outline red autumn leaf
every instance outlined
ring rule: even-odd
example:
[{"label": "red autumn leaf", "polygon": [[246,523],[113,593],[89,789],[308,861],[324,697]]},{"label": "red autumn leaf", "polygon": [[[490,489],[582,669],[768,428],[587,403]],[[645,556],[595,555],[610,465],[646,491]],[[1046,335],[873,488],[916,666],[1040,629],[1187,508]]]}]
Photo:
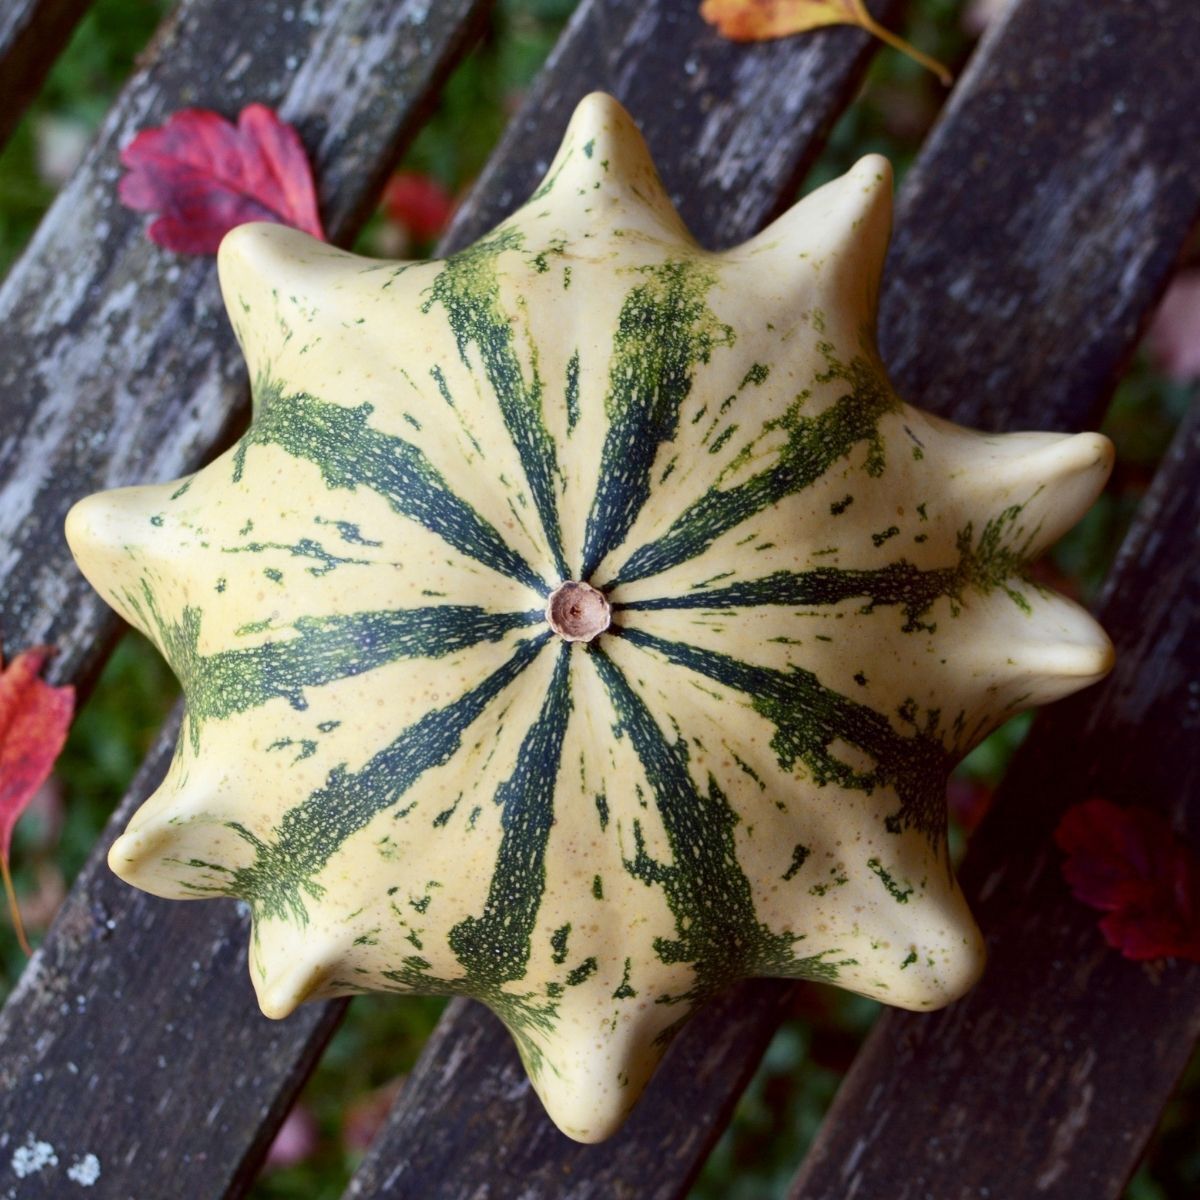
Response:
[{"label": "red autumn leaf", "polygon": [[1200,270],[1194,268],[1180,272],[1170,284],[1147,331],[1147,346],[1157,366],[1173,379],[1184,382],[1200,378]]},{"label": "red autumn leaf", "polygon": [[1173,956],[1200,961],[1200,860],[1157,813],[1141,808],[1122,808],[1098,797],[1074,806],[1065,813],[1055,832],[1055,841],[1067,854],[1061,870],[1076,899],[1108,914],[1098,923],[1106,941],[1129,959],[1144,960]]},{"label": "red autumn leaf", "polygon": [[950,814],[964,834],[970,835],[975,831],[992,804],[993,792],[991,788],[979,781],[966,778],[956,774],[949,779],[947,790],[947,797]]},{"label": "red autumn leaf", "polygon": [[9,859],[12,833],[18,819],[49,774],[66,738],[74,707],[74,689],[70,687],[52,687],[38,677],[43,664],[53,652],[49,647],[37,647],[18,655],[0,674],[0,867],[16,931],[23,949],[30,954],[22,923],[10,874]]},{"label": "red autumn leaf", "polygon": [[265,221],[289,225],[324,240],[310,164],[297,132],[263,104],[252,104],[242,110],[236,126],[212,110],[186,109],[172,115],[163,126],[142,131],[121,151],[121,162],[129,171],[119,182],[119,199],[132,210],[160,214],[147,230],[149,238],[165,248],[184,254],[214,254],[227,231],[246,222]]},{"label": "red autumn leaf", "polygon": [[454,210],[454,199],[433,177],[418,172],[400,171],[393,175],[384,193],[383,204],[390,219],[401,226],[415,239],[425,241],[433,239],[444,230]]}]

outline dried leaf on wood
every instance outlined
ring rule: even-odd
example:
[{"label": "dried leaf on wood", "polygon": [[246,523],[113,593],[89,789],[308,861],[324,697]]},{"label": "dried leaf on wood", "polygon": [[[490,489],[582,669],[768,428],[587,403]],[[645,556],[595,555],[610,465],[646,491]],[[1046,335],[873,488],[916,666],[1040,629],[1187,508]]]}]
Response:
[{"label": "dried leaf on wood", "polygon": [[227,231],[246,222],[265,221],[289,225],[324,240],[310,163],[297,132],[263,104],[252,104],[243,109],[236,126],[215,112],[191,108],[173,114],[163,126],[141,131],[121,152],[121,162],[129,171],[119,182],[120,201],[136,211],[160,214],[147,230],[149,238],[165,248],[184,254],[213,254]]},{"label": "dried leaf on wood", "polygon": [[1063,876],[1077,899],[1108,914],[1098,923],[1107,942],[1131,960],[1146,960],[1172,956],[1200,961],[1200,860],[1157,813],[1137,807],[1123,808],[1096,797],[1067,810],[1055,831],[1055,841],[1068,854],[1062,866]]},{"label": "dried leaf on wood", "polygon": [[51,771],[64,743],[74,710],[74,688],[50,686],[39,677],[46,659],[54,652],[48,647],[36,647],[18,655],[0,674],[0,869],[18,938],[25,952],[30,953],[12,882],[9,861],[12,833],[17,821]]},{"label": "dried leaf on wood", "polygon": [[757,41],[774,39],[833,25],[845,24],[860,27],[887,44],[907,55],[934,73],[944,85],[950,86],[953,77],[944,65],[921,52],[878,23],[871,15],[863,0],[703,0],[700,9],[701,16],[724,36],[735,41]]}]

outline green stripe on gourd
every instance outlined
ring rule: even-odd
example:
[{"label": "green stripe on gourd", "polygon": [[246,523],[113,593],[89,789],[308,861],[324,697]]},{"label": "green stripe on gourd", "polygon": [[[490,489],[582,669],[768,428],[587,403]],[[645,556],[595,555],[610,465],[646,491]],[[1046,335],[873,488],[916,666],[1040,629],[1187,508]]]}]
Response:
[{"label": "green stripe on gourd", "polygon": [[320,898],[324,890],[315,876],[351,835],[364,828],[376,815],[397,805],[425,771],[445,765],[461,747],[463,734],[491,702],[506,690],[546,645],[548,633],[521,642],[508,662],[452,704],[431,711],[354,772],[341,765],[333,769],[324,786],[285,814],[268,842],[236,822],[231,826],[254,847],[254,863],[231,872],[226,894],[248,900],[257,918],[308,921],[305,897]]},{"label": "green stripe on gourd", "polygon": [[[638,646],[747,696],[753,709],[776,727],[771,743],[780,767],[789,772],[798,761],[803,763],[818,786],[834,783],[845,789],[867,791],[889,784],[900,796],[900,809],[887,817],[890,828],[917,828],[935,844],[942,842],[946,824],[945,783],[954,761],[939,739],[939,713],[935,710],[928,714],[923,729],[911,736],[898,735],[887,717],[822,685],[814,673],[794,666],[786,672],[758,666],[724,655],[669,641],[637,629],[614,627],[613,631]],[[859,748],[875,762],[870,770],[857,769],[838,758],[830,749],[837,740]]]},{"label": "green stripe on gourd", "polygon": [[615,611],[655,611],[673,609],[703,609],[748,608],[766,605],[818,607],[839,605],[849,599],[863,599],[862,614],[869,614],[877,607],[901,607],[904,614],[903,632],[936,632],[936,623],[921,621],[935,603],[944,597],[952,602],[950,613],[956,615],[969,588],[984,593],[1000,588],[1022,607],[1027,602],[1010,581],[1024,579],[1029,546],[1038,530],[1025,533],[1021,545],[1013,546],[1007,538],[1025,507],[1014,504],[986,523],[977,542],[970,522],[956,535],[957,563],[952,567],[920,568],[902,558],[883,567],[864,569],[820,567],[804,571],[777,571],[767,576],[715,588],[702,588],[680,595],[670,595],[613,604]]},{"label": "green stripe on gourd", "polygon": [[878,426],[881,416],[896,409],[899,402],[871,362],[855,357],[847,367],[838,361],[827,342],[818,347],[828,362],[828,369],[815,375],[817,384],[839,381],[850,386],[833,404],[815,416],[805,415],[811,396],[802,392],[781,416],[764,423],[762,438],[780,432],[787,438],[772,464],[743,483],[722,488],[721,481],[758,456],[755,442],[739,454],[700,499],[686,509],[661,538],[636,549],[605,588],[611,588],[663,572],[706,551],[718,537],[784,499],[812,485],[861,442],[868,446],[865,469],[868,476],[879,476],[884,468],[884,452]]},{"label": "green stripe on gourd", "polygon": [[247,468],[248,450],[257,445],[275,445],[293,457],[315,463],[329,489],[366,487],[385,498],[395,511],[413,519],[463,553],[543,594],[551,589],[485,518],[455,494],[449,482],[436,470],[420,450],[402,438],[373,429],[368,421],[374,407],[367,402],[350,409],[301,393],[286,395],[282,382],[261,376],[255,384],[256,417],[240,442],[234,461],[234,482],[241,480]]},{"label": "green stripe on gourd", "polygon": [[569,573],[563,551],[555,488],[558,467],[555,446],[545,426],[542,412],[543,386],[534,356],[530,380],[526,380],[515,346],[513,315],[501,308],[497,258],[521,249],[524,239],[516,230],[508,230],[449,258],[435,280],[422,311],[428,312],[435,304],[443,305],[464,366],[470,367],[469,350],[475,349],[521,460],[556,569],[564,579]]},{"label": "green stripe on gourd", "polygon": [[613,341],[605,408],[608,430],[600,455],[598,483],[586,529],[580,578],[589,579],[609,552],[622,544],[651,492],[651,472],[660,446],[674,439],[678,429],[680,408],[691,392],[696,367],[709,362],[715,347],[732,345],[735,335],[730,327],[719,323],[704,299],[716,282],[716,276],[697,262],[684,259],[640,269],[646,280],[633,288],[622,305]]},{"label": "green stripe on gourd", "polygon": [[[198,728],[208,718],[222,719],[282,697],[295,709],[307,708],[306,690],[349,678],[403,658],[440,658],[485,641],[497,641],[516,629],[540,623],[545,617],[539,609],[518,613],[491,613],[477,607],[449,604],[409,610],[391,610],[299,619],[294,622],[295,636],[207,655],[197,652],[203,611],[187,606],[177,624],[162,619],[148,583],[143,582],[143,601],[155,624],[164,654],[186,691],[188,719]],[[137,608],[136,597],[128,596],[129,604]]]}]

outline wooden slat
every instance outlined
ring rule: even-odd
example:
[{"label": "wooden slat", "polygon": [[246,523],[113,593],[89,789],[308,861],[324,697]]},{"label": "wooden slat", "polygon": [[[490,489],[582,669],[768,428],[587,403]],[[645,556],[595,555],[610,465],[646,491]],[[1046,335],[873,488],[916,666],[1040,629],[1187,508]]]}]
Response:
[{"label": "wooden slat", "polygon": [[[723,1128],[794,992],[783,980],[737,986],[694,1018],[692,1039],[676,1041],[633,1116],[617,1136],[602,1144],[586,1146],[569,1141],[544,1118],[506,1030],[483,1005],[459,999],[452,1003],[404,1088],[419,1102],[397,1103],[347,1191],[346,1200],[376,1197],[452,1200],[480,1194],[561,1200],[667,1200],[686,1191],[705,1160],[713,1131]],[[758,1000],[753,1006],[742,1003],[752,987]],[[480,1093],[462,1086],[465,1074]],[[697,1055],[700,1046],[715,1048]]]},{"label": "wooden slat", "polygon": [[[923,1017],[889,1011],[857,1060],[794,1188],[796,1197],[893,1196],[1009,1194],[1104,1198],[1119,1196],[1200,1028],[1200,977],[1195,970],[1135,968],[1104,947],[1091,914],[1066,896],[1049,833],[1064,808],[1096,791],[1122,803],[1158,804],[1200,836],[1195,694],[1197,559],[1195,481],[1200,464],[1195,413],[1166,462],[1110,583],[1101,618],[1118,643],[1118,669],[1106,684],[1044,714],[1006,780],[991,818],[977,834],[963,872],[964,885],[989,939],[992,963],[981,987],[945,1013]],[[1147,306],[1158,293],[1200,201],[1200,113],[1190,66],[1200,52],[1200,8],[1169,3],[1073,5],[1064,0],[1020,4],[995,34],[974,95],[961,96],[929,148],[947,167],[970,153],[982,178],[1013,206],[1011,215],[991,222],[962,196],[949,209],[926,159],[904,210],[906,219],[937,227],[958,245],[980,249],[935,281],[921,275],[940,261],[932,238],[897,238],[898,268],[914,287],[889,289],[887,327],[901,376],[943,409],[991,425],[1016,412],[1021,423],[1076,427],[1130,349]],[[1037,156],[1028,160],[1004,129],[1028,129]],[[1044,139],[1056,121],[1069,139],[1056,149]],[[948,350],[965,364],[947,374],[941,365]],[[1011,292],[998,292],[998,278],[1012,275]],[[986,271],[988,246],[999,268]],[[984,293],[978,302],[959,280]]]},{"label": "wooden slat", "polygon": [[6,143],[31,100],[36,96],[50,69],[93,0],[0,0],[0,148]]},{"label": "wooden slat", "polygon": [[[181,473],[203,458],[245,407],[241,361],[218,308],[212,260],[178,260],[144,241],[140,219],[115,204],[116,150],[134,131],[189,103],[235,110],[253,99],[275,104],[299,126],[316,162],[328,229],[347,239],[368,210],[388,164],[418,124],[448,68],[472,38],[485,6],[477,0],[454,0],[431,7],[425,0],[343,0],[250,9],[237,0],[189,0],[159,34],[147,66],[128,85],[93,149],[0,295],[0,408],[4,422],[0,455],[0,557],[5,562],[4,629],[8,646],[48,638],[64,648],[58,676],[80,678],[112,622],[68,563],[60,532],[62,514],[73,499],[99,486]],[[103,862],[108,843],[164,770],[175,731],[169,727],[72,892],[67,904],[0,1017],[0,1187],[14,1185],[9,1161],[28,1136],[52,1146],[59,1162],[21,1180],[20,1196],[60,1196],[76,1186],[65,1173],[89,1152],[100,1161],[104,1195],[212,1197],[241,1194],[343,1006],[309,1007],[279,1025],[264,1021],[252,999],[245,960],[247,926],[230,905],[158,902],[114,880]]]},{"label": "wooden slat", "polygon": [[1013,763],[991,813],[974,836],[961,879],[988,939],[990,962],[982,982],[962,1002],[924,1017],[892,1010],[880,1020],[844,1083],[791,1194],[797,1200],[835,1200],[886,1195],[890,1199],[1033,1196],[1054,1200],[1115,1200],[1122,1192],[1200,1033],[1200,964],[1133,964],[1106,946],[1097,928],[1098,915],[1069,897],[1051,833],[1065,808],[1095,795],[1164,812],[1197,843],[1200,839],[1200,511],[1200,406],[1196,406],[1159,474],[1111,578],[1100,615],[1118,643],[1117,669],[1099,694],[1084,694],[1046,713]]},{"label": "wooden slat", "polygon": [[904,395],[923,407],[980,428],[1076,429],[1095,422],[1200,209],[1200,89],[1195,68],[1200,49],[1200,4],[1165,0],[1020,0],[990,29],[905,183],[885,282],[880,337],[884,357]]},{"label": "wooden slat", "polygon": [[352,236],[376,198],[385,172],[424,116],[445,75],[478,27],[489,0],[314,0],[293,4],[248,5],[242,0],[185,0],[157,36],[147,64],[123,91],[87,158],[62,192],[0,291],[0,573],[6,584],[0,604],[0,634],[6,647],[52,642],[61,649],[51,668],[56,680],[87,680],[115,628],[115,617],[73,567],[62,534],[62,520],[73,500],[102,487],[170,479],[197,467],[246,410],[244,369],[218,297],[212,258],[178,258],[146,241],[143,217],[125,210],[117,201],[118,151],[135,133],[187,105],[212,107],[231,115],[253,100],[276,106],[298,127],[313,157],[327,230],[337,242]]},{"label": "wooden slat", "polygon": [[[882,316],[883,334],[901,393],[947,416],[1003,427],[1085,427],[1110,394],[1115,368],[1131,351],[1146,311],[1161,288],[1200,203],[1199,108],[1181,82],[1200,49],[1199,9],[1165,1],[1099,0],[1083,9],[1071,0],[1021,0],[978,52],[902,197]],[[502,1171],[514,1144],[541,1138],[544,1118],[528,1091],[505,1095],[495,1082],[513,1068],[514,1052],[500,1044],[489,1062],[457,1056],[452,1031],[443,1029],[388,1120],[390,1137],[374,1146],[351,1196],[382,1195],[381,1181],[395,1179],[388,1196],[452,1195],[407,1184],[404,1159],[419,1161],[425,1188],[441,1169],[454,1178],[486,1178],[489,1164]],[[658,1196],[683,1195],[746,1077],[710,1028],[696,1023],[684,1030],[656,1085],[687,1098],[687,1124],[704,1132],[654,1174],[653,1162],[663,1160],[661,1144],[638,1135],[639,1111],[631,1121],[632,1140],[609,1143],[610,1155],[588,1158],[564,1139],[539,1141],[547,1157],[534,1172],[527,1155],[519,1155],[525,1173],[545,1182],[561,1171],[560,1191],[543,1182],[531,1184],[526,1196],[581,1196],[645,1187]],[[771,1030],[780,1008],[775,984],[748,983],[738,995],[737,1019]],[[672,172],[687,169],[689,143],[650,135],[675,192],[690,192]],[[688,1088],[688,1079],[721,1061],[700,1096]],[[1097,186],[1098,160],[1120,163],[1123,171]],[[1023,151],[1019,131],[1037,128],[1036,157]],[[987,303],[976,303],[962,290],[965,279],[986,290]],[[727,231],[731,241],[754,230],[750,215]],[[455,244],[486,224],[467,215]],[[1014,347],[1037,364],[1014,375]],[[456,1140],[437,1128],[441,1120],[469,1133]],[[1081,369],[1080,356],[1095,357],[1107,370]],[[443,1019],[469,1030],[460,1009]],[[1060,181],[1052,200],[1042,190],[1049,179]],[[483,1136],[492,1128],[505,1130],[504,1141]],[[1043,114],[1032,127],[1021,111]],[[1058,344],[1075,337],[1077,353]],[[486,210],[492,219],[511,202]]]},{"label": "wooden slat", "polygon": [[[470,196],[457,213],[441,251],[459,249],[481,236],[527,199],[549,165],[575,103],[591,90],[604,89],[620,99],[634,116],[651,147],[664,182],[684,220],[703,244],[715,249],[738,243],[787,206],[819,151],[832,124],[853,95],[875,46],[862,34],[842,27],[807,38],[738,47],[719,37],[698,15],[699,4],[689,0],[583,0]],[[901,0],[872,0],[871,11],[889,21],[901,10]]]},{"label": "wooden slat", "polygon": [[[164,730],[37,953],[0,1014],[0,1190],[21,1200],[61,1200],[78,1186],[67,1173],[93,1155],[101,1171],[94,1195],[104,1197],[186,1197],[191,1200],[238,1194],[253,1177],[275,1131],[340,1017],[344,1005],[307,1006],[286,1022],[271,1022],[259,1014],[247,968],[248,917],[239,915],[232,901],[180,904],[134,892],[108,870],[103,853],[166,771],[178,728],[178,712]],[[57,1161],[17,1181],[10,1163],[22,1146],[50,1146]]]},{"label": "wooden slat", "polygon": [[[666,185],[696,236],[708,246],[728,245],[747,238],[788,203],[838,113],[853,92],[874,47],[856,32],[843,28],[807,38],[747,47],[724,42],[700,21],[693,0],[647,5],[639,0],[584,1],[469,200],[461,207],[444,248],[460,248],[502,219],[532,191],[552,156],[574,102],[594,88],[609,90],[624,102],[642,126]],[[698,1172],[768,1041],[790,989],[776,982],[749,983],[713,1003],[680,1038],[648,1099],[618,1138],[599,1148],[580,1147],[554,1130],[526,1082],[510,1040],[490,1017],[468,1004],[452,1004],[351,1186],[348,1196],[457,1197],[492,1175],[521,1180],[522,1197],[580,1200],[585,1196],[673,1196]],[[894,17],[900,5],[874,6],[880,16]]]}]

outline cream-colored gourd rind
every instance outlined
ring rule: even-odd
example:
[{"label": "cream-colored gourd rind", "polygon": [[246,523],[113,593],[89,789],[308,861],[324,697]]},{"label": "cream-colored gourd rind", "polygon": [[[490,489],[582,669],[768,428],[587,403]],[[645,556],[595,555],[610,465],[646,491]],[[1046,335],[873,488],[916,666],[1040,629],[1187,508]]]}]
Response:
[{"label": "cream-colored gourd rind", "polygon": [[948,865],[944,787],[951,765],[1004,718],[1094,682],[1111,666],[1110,642],[1083,610],[1028,580],[1025,564],[1079,519],[1107,479],[1112,449],[1100,435],[978,435],[912,409],[895,397],[873,344],[875,308],[890,222],[890,168],[875,156],[809,196],[751,242],[718,254],[700,249],[677,217],[630,117],[608,96],[581,103],[546,179],[526,205],[475,246],[445,261],[401,263],[364,260],[281,226],[245,225],[225,238],[218,261],[225,300],[254,381],[254,420],[238,445],[185,481],[93,495],[71,511],[67,537],[87,579],[163,651],[187,693],[187,720],[170,773],[110,852],[111,867],[131,884],[165,897],[239,896],[253,909],[252,976],[264,1013],[281,1018],[302,1001],[368,990],[465,994],[484,1001],[508,1024],[548,1113],[569,1136],[589,1142],[611,1135],[639,1094],[666,1042],[697,1001],[742,976],[820,979],[908,1009],[935,1009],[963,993],[982,969],[982,942]]}]

